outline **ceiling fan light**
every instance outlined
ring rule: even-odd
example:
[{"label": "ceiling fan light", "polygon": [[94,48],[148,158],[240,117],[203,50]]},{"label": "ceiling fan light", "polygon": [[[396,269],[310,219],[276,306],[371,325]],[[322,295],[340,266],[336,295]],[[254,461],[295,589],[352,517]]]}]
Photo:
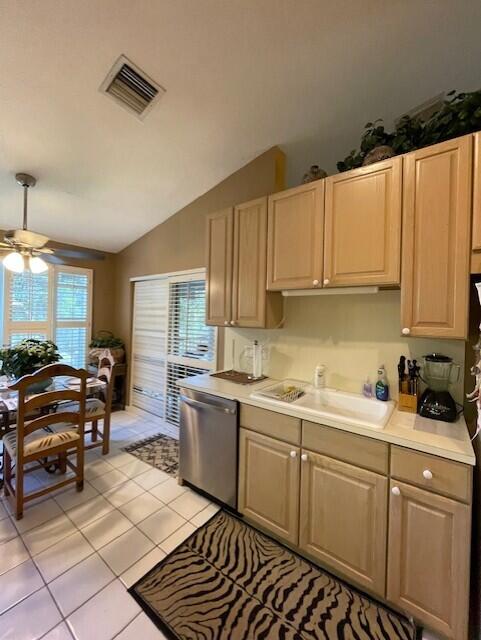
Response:
[{"label": "ceiling fan light", "polygon": [[5,268],[11,271],[18,273],[22,273],[25,267],[24,260],[23,256],[17,251],[13,251],[5,256],[3,260],[3,264]]},{"label": "ceiling fan light", "polygon": [[35,274],[39,274],[45,272],[48,268],[47,264],[41,257],[35,256],[29,256],[29,267],[31,272]]}]

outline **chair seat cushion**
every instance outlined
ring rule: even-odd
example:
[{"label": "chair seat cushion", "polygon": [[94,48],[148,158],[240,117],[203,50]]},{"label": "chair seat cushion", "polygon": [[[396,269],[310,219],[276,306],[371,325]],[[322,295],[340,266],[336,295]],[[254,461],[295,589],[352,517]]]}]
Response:
[{"label": "chair seat cushion", "polygon": [[[59,427],[62,425],[55,425],[59,429],[54,432],[50,432],[44,429],[40,429],[26,436],[24,440],[24,456],[28,456],[35,453],[44,452],[48,455],[48,450],[63,444],[73,443],[80,439],[77,428],[64,423],[62,431]],[[15,430],[3,436],[3,441],[4,445],[12,457],[16,456],[17,442],[17,434]]]},{"label": "chair seat cushion", "polygon": [[[86,419],[88,420],[104,416],[105,410],[105,403],[97,398],[88,398],[86,401],[86,407],[85,411]],[[78,402],[66,402],[59,405],[56,412],[78,412]]]}]

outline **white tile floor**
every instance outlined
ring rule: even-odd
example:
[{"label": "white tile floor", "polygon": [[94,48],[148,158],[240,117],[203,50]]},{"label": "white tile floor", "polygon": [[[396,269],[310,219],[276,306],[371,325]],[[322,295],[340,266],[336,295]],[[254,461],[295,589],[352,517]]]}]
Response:
[{"label": "white tile floor", "polygon": [[[88,452],[86,459],[86,479],[84,491],[78,494],[74,488],[52,494],[26,508],[22,521],[15,522],[5,501],[0,501],[0,640],[137,640],[160,640],[165,637],[151,622],[126,590],[215,513],[219,508],[187,488],[178,486],[175,480],[121,450],[128,443],[161,431],[173,433],[171,429],[153,417],[130,411],[113,414],[111,453],[102,457],[98,449]],[[45,472],[35,472],[31,480],[32,485],[40,486],[52,480]]]}]

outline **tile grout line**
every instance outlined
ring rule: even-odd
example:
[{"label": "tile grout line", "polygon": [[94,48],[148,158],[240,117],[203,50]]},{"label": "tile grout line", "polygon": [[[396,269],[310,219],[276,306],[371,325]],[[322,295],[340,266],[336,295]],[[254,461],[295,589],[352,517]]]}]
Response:
[{"label": "tile grout line", "polygon": [[[7,572],[20,566],[26,562],[31,561],[36,570],[39,574],[44,586],[40,587],[36,590],[32,592],[27,596],[23,598],[13,605],[7,609],[1,615],[9,611],[32,595],[33,595],[45,587],[50,597],[53,601],[55,606],[59,613],[61,620],[52,627],[44,634],[38,639],[44,638],[47,634],[58,626],[64,623],[67,628],[68,632],[74,638],[74,634],[69,624],[66,616],[64,616],[59,606],[50,589],[49,584],[58,578],[63,575],[68,571],[94,555],[97,555],[100,559],[114,575],[113,579],[105,585],[98,591],[93,594],[78,607],[68,614],[68,618],[76,611],[89,601],[100,593],[104,589],[118,580],[123,587],[127,590],[129,590],[119,577],[121,575],[130,569],[136,564],[142,560],[143,558],[156,549],[158,549],[163,553],[165,553],[160,546],[161,543],[175,533],[187,523],[191,523],[196,529],[199,526],[190,521],[192,519],[187,519],[180,514],[176,514],[184,520],[184,522],[172,532],[158,543],[153,540],[137,527],[138,523],[134,523],[121,512],[119,508],[114,506],[104,495],[103,493],[99,492],[97,496],[100,495],[103,497],[112,505],[113,509],[117,511],[122,515],[127,518],[132,525],[128,530],[123,532],[101,547],[97,551],[86,537],[83,532],[73,521],[69,516],[67,512],[55,499],[55,495],[51,496],[51,497],[62,511],[62,515],[66,515],[69,521],[72,523],[76,530],[75,532],[64,537],[57,541],[53,544],[42,550],[38,555],[51,548],[57,544],[73,536],[78,531],[94,551],[93,552],[68,569],[57,576],[52,580],[48,584],[38,566],[35,560],[35,555],[34,557],[25,543],[23,536],[18,530],[13,521],[13,515],[9,513],[7,509],[5,508],[7,514],[5,519],[8,519],[16,531],[17,535],[4,542],[8,542],[16,538],[20,538],[21,542],[25,547],[28,557],[24,562],[20,563],[11,569],[10,568]],[[141,533],[147,537],[155,546],[124,570],[121,574],[117,575],[108,564],[102,557],[98,552],[98,551],[116,540],[129,531],[134,528],[136,529]],[[134,620],[141,616],[142,612],[141,609],[138,614],[133,617],[120,631],[113,636],[112,640],[122,633]],[[119,487],[125,484],[130,480],[135,481],[135,477],[131,478],[126,475],[126,480],[119,485],[111,488],[113,489]],[[46,522],[41,524],[26,531],[23,533],[25,534],[43,525],[49,523],[48,519]],[[163,505],[158,511],[170,503],[165,503],[151,493],[151,495],[155,498]],[[149,493],[151,492],[140,485],[141,484],[135,483],[142,488],[144,493]],[[169,479],[167,478],[150,488],[152,489],[157,486]],[[146,519],[151,515],[158,512],[157,511],[150,514],[145,518],[139,521],[139,523]],[[113,470],[118,468],[111,465]],[[94,520],[91,524],[101,518],[99,518]],[[131,502],[136,498],[134,498],[126,503]],[[97,491],[96,487],[92,487]],[[175,509],[171,509],[176,513]],[[202,509],[197,513],[199,513],[204,509]],[[193,514],[195,515],[191,517],[194,517],[198,514]],[[0,547],[6,543],[2,543]],[[42,501],[36,504],[41,504]],[[136,458],[135,455],[131,457]],[[85,481],[90,484],[88,480]],[[118,470],[122,468],[120,466]],[[88,503],[88,500],[84,501]],[[125,464],[130,464],[130,462]],[[156,467],[151,467],[154,469]],[[65,492],[61,492],[60,494]],[[205,507],[206,509],[208,505]],[[172,502],[173,500],[169,501]]]}]

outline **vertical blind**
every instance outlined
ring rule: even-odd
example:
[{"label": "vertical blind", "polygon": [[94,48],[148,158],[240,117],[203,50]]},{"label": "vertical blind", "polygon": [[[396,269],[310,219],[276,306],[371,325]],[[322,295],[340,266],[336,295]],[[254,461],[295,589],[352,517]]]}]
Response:
[{"label": "vertical blind", "polygon": [[205,325],[205,280],[198,274],[188,276],[166,276],[162,278],[137,282],[135,286],[134,304],[132,399],[134,405],[163,417],[176,426],[179,422],[179,391],[175,383],[179,379],[206,372],[215,368],[216,360],[216,329]]},{"label": "vertical blind", "polygon": [[155,279],[135,282],[134,301],[132,355],[132,403],[136,406],[164,418],[165,395],[166,351],[168,304],[168,279]]}]

